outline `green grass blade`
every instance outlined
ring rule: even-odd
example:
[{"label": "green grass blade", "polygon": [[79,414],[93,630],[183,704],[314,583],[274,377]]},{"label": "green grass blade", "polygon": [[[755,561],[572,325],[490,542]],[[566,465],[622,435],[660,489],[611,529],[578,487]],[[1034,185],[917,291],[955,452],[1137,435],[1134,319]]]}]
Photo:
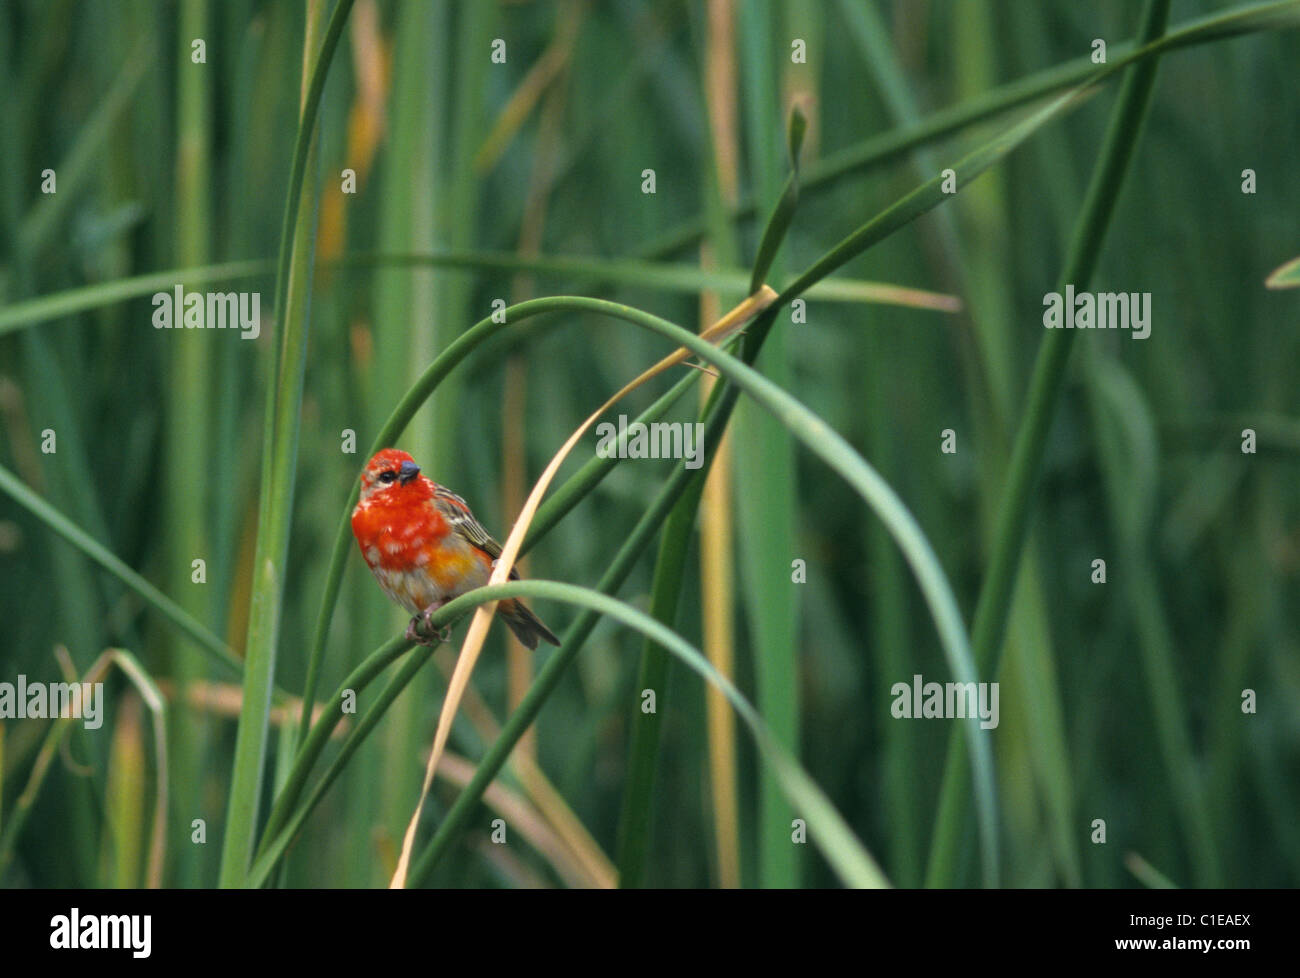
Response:
[{"label": "green grass blade", "polygon": [[249,616],[245,675],[219,881],[223,887],[242,886],[252,857],[265,758],[270,697],[274,676],[297,459],[298,435],[307,344],[316,214],[313,207],[300,213],[300,201],[315,199],[315,180],[306,180],[309,160],[313,161],[317,112],[328,70],[353,0],[338,0],[315,59],[317,17],[309,10],[304,61],[312,63],[310,84],[304,97],[285,210],[275,304],[280,334],[268,387],[252,602]]},{"label": "green grass blade", "polygon": [[[653,791],[663,713],[668,701],[669,671],[669,654],[648,636],[639,664],[636,686],[638,700],[645,690],[651,690],[656,697],[654,713],[635,711],[630,737],[627,771],[617,838],[616,860],[620,888],[636,888],[643,884],[653,811]],[[655,621],[669,628],[675,623],[691,536],[705,479],[697,475],[675,505],[665,524],[655,565],[649,612]]]},{"label": "green grass blade", "polygon": [[[213,342],[204,330],[179,330],[167,336],[171,363],[167,375],[163,462],[165,487],[162,514],[168,587],[198,620],[212,622],[212,587],[192,583],[192,560],[200,557],[214,579],[217,575],[208,518],[216,493],[211,491],[221,467],[214,462]],[[208,265],[212,246],[211,73],[187,59],[183,43],[177,66],[178,109],[176,167],[177,222],[175,247],[178,263],[188,266]],[[212,729],[208,718],[196,711],[177,711],[172,724],[173,753],[177,771],[201,770],[201,758],[210,751]],[[180,38],[209,37],[210,11],[206,0],[184,0],[180,9]],[[179,649],[171,656],[182,703],[193,683],[206,677],[197,663]],[[177,778],[177,807],[182,811],[202,811],[200,784],[189,779]],[[180,878],[187,887],[200,884],[198,856],[206,850],[180,846],[181,862]],[[183,288],[194,289],[191,283],[180,282]]]},{"label": "green grass blade", "polygon": [[[798,758],[800,754],[801,730],[800,702],[804,692],[802,651],[799,642],[803,590],[791,580],[792,559],[799,552],[796,456],[791,436],[775,418],[754,404],[738,403],[733,431],[734,444],[745,448],[734,453],[735,487],[733,495],[739,560],[739,592],[749,629],[756,683],[755,700],[774,737]],[[753,281],[779,276],[789,260],[777,261],[777,252],[791,223],[800,196],[800,159],[807,121],[798,107],[792,110],[784,148],[791,170],[781,186],[782,147],[774,127],[765,123],[765,114],[779,112],[777,91],[782,82],[774,69],[783,59],[772,58],[775,36],[821,32],[810,21],[820,19],[816,11],[784,10],[784,29],[774,26],[771,5],[762,4],[747,13],[748,38],[742,55],[753,90],[749,143],[760,194],[778,201],[760,243]],[[758,783],[757,844],[758,884],[766,888],[797,888],[806,863],[799,847],[791,844],[792,822],[796,816],[773,772],[764,771]],[[793,354],[799,339],[794,326],[759,347],[759,337],[747,338],[746,358],[780,387],[791,384]],[[786,83],[792,82],[791,69],[782,66]],[[817,100],[815,90],[800,95]]]},{"label": "green grass blade", "polygon": [[808,121],[797,105],[791,112],[788,134],[788,145],[792,166],[792,171],[767,223],[758,250],[750,280],[749,293],[754,293],[764,284],[795,213],[797,207],[800,189],[799,178],[799,160]]},{"label": "green grass blade", "polygon": [[[306,800],[290,813],[288,805],[273,810],[249,875],[248,885],[253,888],[264,885],[311,813],[315,809],[356,752],[372,732],[400,694],[428,662],[428,657],[417,653],[408,657],[381,693],[359,719],[336,756],[332,760]],[[290,770],[290,777],[304,776],[320,752],[315,750],[308,754],[299,754]],[[297,798],[304,784],[300,782],[293,792],[286,792],[279,796],[287,801]],[[372,680],[372,675],[358,685],[344,687],[358,693]],[[321,727],[325,734],[320,741],[321,746],[335,726]],[[405,653],[410,647],[404,645],[401,651]]]},{"label": "green grass blade", "polygon": [[[708,270],[684,264],[571,256],[524,257],[514,253],[438,249],[430,252],[360,252],[317,263],[317,269],[375,270],[431,267],[448,269],[532,273],[578,284],[611,284],[694,296],[704,291],[743,292],[751,275],[739,269]],[[277,267],[270,259],[254,259],[172,269],[82,286],[24,300],[0,309],[0,336],[81,312],[171,289],[180,282],[195,285],[267,275]],[[808,288],[806,298],[830,302],[892,304],[950,311],[958,305],[954,297],[885,283],[836,278]]]}]

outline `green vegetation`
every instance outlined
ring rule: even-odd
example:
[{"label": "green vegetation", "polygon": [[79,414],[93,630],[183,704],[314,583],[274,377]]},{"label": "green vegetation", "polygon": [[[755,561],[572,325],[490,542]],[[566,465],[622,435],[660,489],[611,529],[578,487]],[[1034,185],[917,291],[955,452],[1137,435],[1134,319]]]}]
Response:
[{"label": "green vegetation", "polygon": [[[1300,881],[1300,627],[1296,285],[1300,2],[859,2],[676,0],[638,4],[343,0],[61,4],[13,0],[0,17],[0,683],[102,681],[104,723],[0,717],[0,886],[383,886],[393,878],[468,617],[479,604],[524,595],[562,640],[525,655],[494,622],[412,841],[408,886],[1291,886]],[[378,447],[404,447],[504,542],[533,482],[579,424],[614,392],[679,347],[690,357],[627,395],[605,417],[702,425],[702,460],[601,457],[584,435],[523,535],[524,579],[463,595],[433,615],[453,640],[419,649],[357,555],[349,523],[361,467]],[[1151,294],[1151,331],[1043,329],[1044,296],[1067,289]],[[999,720],[897,718],[897,683],[999,683]],[[236,330],[155,327],[175,291],[202,296],[257,293],[261,322]],[[762,307],[737,333],[699,335],[752,294]]]}]

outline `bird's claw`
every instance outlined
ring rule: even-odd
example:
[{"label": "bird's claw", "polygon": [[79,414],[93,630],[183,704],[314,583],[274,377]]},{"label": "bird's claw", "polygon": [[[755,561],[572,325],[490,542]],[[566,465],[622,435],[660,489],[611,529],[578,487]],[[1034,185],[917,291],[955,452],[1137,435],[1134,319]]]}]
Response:
[{"label": "bird's claw", "polygon": [[450,639],[451,631],[450,625],[435,630],[432,621],[432,615],[441,605],[428,607],[419,614],[413,616],[406,631],[406,640],[422,646],[430,646],[441,643],[446,643]]},{"label": "bird's claw", "polygon": [[419,645],[426,646],[432,644],[430,640],[426,638],[419,632],[418,627],[421,622],[421,616],[417,615],[411,618],[405,633],[405,641]]}]

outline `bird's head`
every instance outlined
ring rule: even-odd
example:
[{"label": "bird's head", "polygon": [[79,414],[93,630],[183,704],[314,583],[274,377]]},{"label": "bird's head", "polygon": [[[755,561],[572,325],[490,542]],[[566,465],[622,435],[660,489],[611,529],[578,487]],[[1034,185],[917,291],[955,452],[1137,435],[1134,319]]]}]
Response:
[{"label": "bird's head", "polygon": [[417,487],[420,469],[408,452],[389,448],[380,451],[371,459],[362,474],[360,500],[364,502],[373,498],[385,498],[398,499]]}]

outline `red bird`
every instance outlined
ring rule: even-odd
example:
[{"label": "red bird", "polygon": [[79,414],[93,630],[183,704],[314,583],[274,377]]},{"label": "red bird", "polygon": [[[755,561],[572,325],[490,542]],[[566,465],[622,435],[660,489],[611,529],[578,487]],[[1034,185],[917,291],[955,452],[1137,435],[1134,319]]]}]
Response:
[{"label": "red bird", "polygon": [[[502,548],[479,524],[462,498],[423,475],[409,453],[389,448],[376,453],[362,474],[360,499],[350,521],[364,559],[387,596],[414,614],[405,636],[418,644],[432,644],[416,629],[422,622],[428,632],[432,613],[457,596],[486,584]],[[499,615],[527,648],[536,649],[539,637],[558,647],[558,638],[518,599],[505,599],[498,604]],[[518,572],[512,567],[510,579],[518,579]]]}]

